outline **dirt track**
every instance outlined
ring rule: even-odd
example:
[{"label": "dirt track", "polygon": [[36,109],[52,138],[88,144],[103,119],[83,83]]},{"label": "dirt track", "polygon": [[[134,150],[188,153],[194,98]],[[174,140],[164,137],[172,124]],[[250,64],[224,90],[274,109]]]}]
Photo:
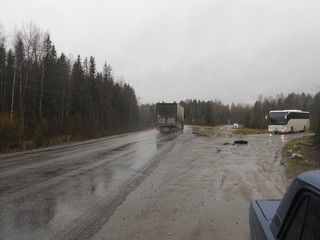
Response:
[{"label": "dirt track", "polygon": [[[248,210],[250,200],[261,198],[282,198],[289,182],[285,177],[284,168],[280,164],[283,144],[289,139],[301,135],[279,135],[269,136],[268,134],[243,136],[232,135],[230,125],[216,128],[194,128],[187,130],[171,144],[175,146],[160,163],[158,167],[134,191],[129,194],[123,204],[119,206],[93,239],[249,239]],[[243,139],[248,140],[248,145],[233,145],[234,140]]]}]

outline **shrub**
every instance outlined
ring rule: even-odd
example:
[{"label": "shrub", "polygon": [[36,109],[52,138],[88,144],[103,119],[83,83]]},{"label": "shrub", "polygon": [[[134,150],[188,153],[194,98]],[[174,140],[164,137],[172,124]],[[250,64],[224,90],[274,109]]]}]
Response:
[{"label": "shrub", "polygon": [[49,145],[51,137],[48,121],[44,119],[40,121],[40,122],[37,126],[34,132],[34,142],[36,147],[46,146]]},{"label": "shrub", "polygon": [[21,133],[20,129],[19,124],[12,122],[8,116],[0,115],[0,151],[8,151],[10,150],[17,149],[19,145],[19,140],[21,137]]}]

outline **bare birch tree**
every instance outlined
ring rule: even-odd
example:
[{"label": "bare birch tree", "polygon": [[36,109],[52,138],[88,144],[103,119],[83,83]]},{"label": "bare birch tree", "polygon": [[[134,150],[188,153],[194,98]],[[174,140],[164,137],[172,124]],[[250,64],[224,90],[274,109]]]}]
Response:
[{"label": "bare birch tree", "polygon": [[[25,55],[24,50],[24,44],[23,44],[21,31],[16,30],[14,34],[13,41],[14,39],[14,48],[15,56],[14,71],[13,84],[11,98],[11,111],[10,117],[11,115],[11,121],[13,121],[14,113],[14,106],[15,92],[16,80],[18,76],[19,86],[19,98],[21,97],[22,93],[22,74]],[[19,106],[20,108],[20,98],[19,100]],[[19,113],[21,114],[21,112],[19,108]],[[21,115],[20,117],[21,120]]]},{"label": "bare birch tree", "polygon": [[24,44],[25,56],[25,64],[24,83],[20,85],[20,92],[19,90],[20,95],[19,99],[20,119],[23,125],[24,123],[25,110],[26,90],[29,83],[31,71],[34,63],[36,66],[43,52],[44,37],[45,35],[40,29],[40,28],[31,22],[28,24],[23,26],[21,34],[22,34],[22,39]]},{"label": "bare birch tree", "polygon": [[5,100],[6,94],[5,90],[6,86],[5,81],[5,71],[6,61],[6,57],[5,38],[6,40],[4,28],[2,26],[0,22],[0,111],[2,112],[7,110],[5,104]]}]

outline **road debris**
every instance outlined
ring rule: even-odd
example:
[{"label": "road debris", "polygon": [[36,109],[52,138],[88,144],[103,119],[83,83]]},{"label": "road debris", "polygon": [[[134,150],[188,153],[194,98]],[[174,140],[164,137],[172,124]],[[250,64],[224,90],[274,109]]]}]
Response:
[{"label": "road debris", "polygon": [[244,140],[236,140],[235,139],[234,144],[248,144],[248,141]]},{"label": "road debris", "polygon": [[303,159],[303,155],[302,155],[298,153],[293,153],[291,157],[293,158],[291,159]]}]

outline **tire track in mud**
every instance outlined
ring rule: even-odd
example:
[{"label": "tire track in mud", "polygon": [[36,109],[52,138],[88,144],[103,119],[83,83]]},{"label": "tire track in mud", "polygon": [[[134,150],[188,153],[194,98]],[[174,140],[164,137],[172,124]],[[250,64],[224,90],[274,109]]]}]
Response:
[{"label": "tire track in mud", "polygon": [[106,222],[116,209],[119,206],[125,201],[126,197],[142,183],[158,166],[163,158],[174,148],[175,143],[176,142],[172,141],[162,148],[148,163],[131,178],[124,183],[120,189],[117,195],[113,197],[107,202],[100,202],[94,207],[89,211],[60,229],[59,229],[49,238],[54,240],[65,239],[90,239],[102,226]]},{"label": "tire track in mud", "polygon": [[[282,156],[282,144],[280,140],[276,138],[272,139],[272,136],[269,136],[269,140],[265,140],[260,143],[263,147],[259,148],[257,152],[257,167],[255,172],[252,168],[249,172],[248,170],[247,178],[250,182],[252,194],[253,199],[270,198],[279,198],[283,196],[285,190],[288,183],[284,173],[285,169],[281,166]],[[268,191],[265,190],[268,189]]]}]

